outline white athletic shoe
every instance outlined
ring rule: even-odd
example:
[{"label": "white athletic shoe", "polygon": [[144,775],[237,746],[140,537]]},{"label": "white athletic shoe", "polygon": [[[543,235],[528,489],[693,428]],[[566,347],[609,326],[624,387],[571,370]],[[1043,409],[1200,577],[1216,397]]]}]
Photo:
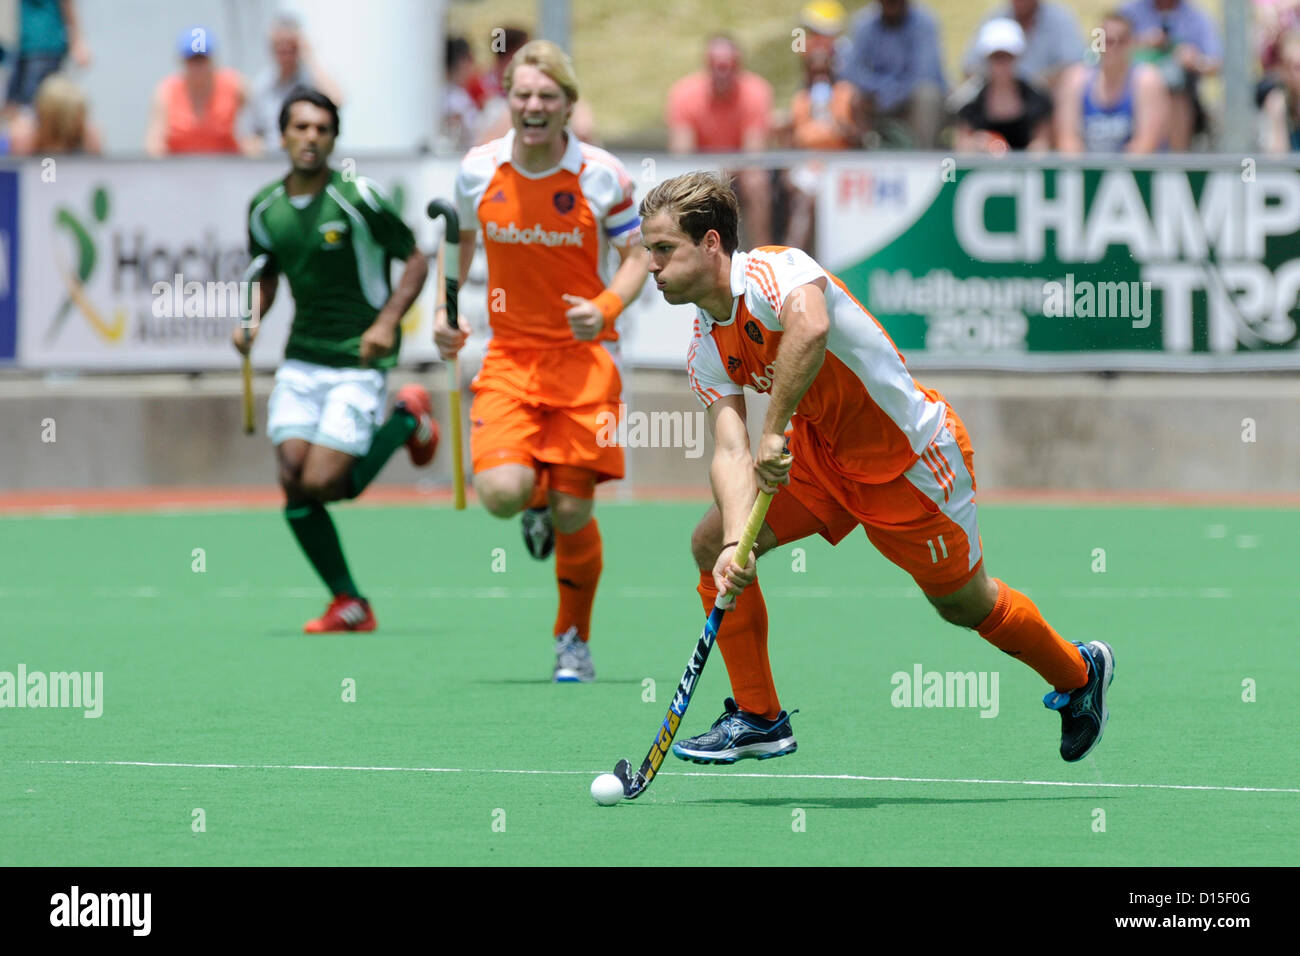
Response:
[{"label": "white athletic shoe", "polygon": [[563,634],[556,636],[556,662],[553,674],[553,681],[558,683],[571,682],[591,682],[596,678],[588,644],[580,640],[576,627],[571,627]]}]

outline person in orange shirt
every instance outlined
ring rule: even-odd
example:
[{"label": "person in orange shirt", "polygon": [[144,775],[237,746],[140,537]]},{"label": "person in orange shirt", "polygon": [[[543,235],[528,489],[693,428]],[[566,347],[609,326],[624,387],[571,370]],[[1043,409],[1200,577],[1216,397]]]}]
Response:
[{"label": "person in orange shirt", "polygon": [[[738,205],[731,189],[706,173],[693,173],[666,181],[649,192],[640,205],[651,274],[668,303],[696,305],[695,333],[687,360],[690,387],[708,410],[716,448],[710,472],[715,503],[693,531],[692,548],[701,575],[698,591],[708,612],[722,592],[739,595],[716,636],[735,694],[708,732],[672,745],[678,758],[706,764],[782,756],[797,749],[788,714],[780,705],[768,661],[768,613],[756,580],[755,558],[779,545],[818,533],[835,545],[860,524],[877,550],[910,574],[945,621],[974,629],[994,646],[1033,668],[1053,687],[1043,702],[1062,716],[1061,757],[1078,761],[1098,744],[1107,720],[1106,697],[1115,662],[1107,643],[1071,644],[1050,627],[1028,596],[985,574],[978,530],[971,444],[961,419],[939,392],[915,382],[886,331],[838,279],[801,250],[777,245],[738,252]],[[743,392],[745,386],[772,396],[755,455],[751,456]],[[751,555],[735,554],[758,489],[775,494]]]},{"label": "person in orange shirt", "polygon": [[206,28],[196,26],[183,31],[178,40],[178,51],[183,64],[181,71],[164,78],[156,88],[144,147],[148,155],[157,157],[183,153],[238,153],[254,156],[260,148],[255,135],[240,139],[236,132],[236,119],[248,100],[243,77],[233,69],[215,66],[213,59],[216,49],[215,36]]},{"label": "person in orange shirt", "polygon": [[[773,89],[767,80],[743,68],[740,48],[733,38],[725,34],[715,34],[706,41],[705,69],[680,79],[670,88],[665,111],[669,151],[680,154],[702,152],[762,152],[768,148],[772,132]],[[739,191],[748,219],[747,229],[754,244],[760,244],[771,241],[771,187],[769,170],[754,166],[736,173]]]},{"label": "person in orange shirt", "polygon": [[[569,127],[579,92],[570,59],[553,42],[532,40],[515,54],[504,75],[513,128],[502,138],[472,149],[462,161],[454,193],[462,226],[460,278],[464,283],[481,229],[487,258],[489,314],[492,336],[481,370],[472,383],[471,448],[475,491],[489,512],[503,519],[524,512],[524,541],[535,558],[555,552],[559,608],[554,628],[557,683],[595,679],[589,648],[591,610],[602,566],[602,543],[592,507],[596,483],[624,477],[623,450],[611,436],[620,414],[621,377],[608,347],[617,341],[615,318],[645,283],[647,257],[641,246],[633,184],[622,165],[609,153],[579,141]],[[435,320],[435,341],[444,359],[457,355],[468,333],[449,327],[441,310]],[[621,261],[611,277],[602,274],[611,246]]]},{"label": "person in orange shirt", "polygon": [[[836,42],[842,31],[846,13],[837,0],[816,0],[801,11],[800,25],[804,32],[803,66],[804,86],[794,94],[791,101],[788,134],[789,144],[798,149],[825,151],[850,149],[861,145],[862,131],[857,127],[854,86],[836,75],[834,63]],[[789,205],[785,233],[785,244],[803,248],[812,248],[816,195],[825,164],[819,159],[812,159],[791,166],[783,175]]]}]

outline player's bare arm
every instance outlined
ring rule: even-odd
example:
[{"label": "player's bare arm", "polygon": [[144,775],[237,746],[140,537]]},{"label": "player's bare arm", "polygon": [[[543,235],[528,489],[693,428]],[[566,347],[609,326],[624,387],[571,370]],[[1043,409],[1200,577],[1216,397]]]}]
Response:
[{"label": "player's bare arm", "polygon": [[[448,322],[445,305],[438,308],[435,313],[434,330],[434,341],[441,357],[446,361],[456,357],[464,345],[469,333],[463,324],[453,329]],[[477,230],[460,230],[460,248],[458,278],[459,287],[463,287],[467,280],[470,268],[476,250]]]},{"label": "player's bare arm", "polygon": [[428,266],[424,254],[416,248],[406,259],[402,276],[395,290],[361,338],[360,345],[360,356],[363,365],[368,365],[392,352],[396,344],[398,326],[402,318],[418,296],[427,278]]},{"label": "player's bare arm", "polygon": [[279,272],[272,261],[266,265],[251,292],[254,299],[250,304],[251,313],[249,326],[246,331],[242,322],[235,327],[232,333],[232,340],[237,351],[242,355],[249,353],[260,329],[261,318],[273,305],[278,286]]},{"label": "player's bare arm", "polygon": [[799,401],[812,383],[824,360],[829,324],[824,294],[825,278],[819,278],[815,282],[796,287],[786,299],[779,317],[784,333],[777,353],[769,408],[766,416],[755,462],[760,484],[765,491],[775,491],[778,486],[788,483],[791,460],[785,449],[784,428],[792,416]]},{"label": "player's bare arm", "polygon": [[736,544],[740,538],[757,494],[757,488],[746,423],[744,395],[734,395],[721,398],[708,408],[715,447],[710,469],[710,480],[714,498],[722,517],[724,546],[718,556],[713,570],[714,580],[720,592],[737,593],[756,579],[755,563],[751,553],[744,568],[734,561]]},{"label": "player's bare arm", "polygon": [[594,300],[566,294],[562,298],[569,307],[565,314],[576,340],[593,341],[628,303],[636,298],[643,286],[648,269],[649,256],[645,248],[639,243],[618,247],[621,263],[604,292]]}]

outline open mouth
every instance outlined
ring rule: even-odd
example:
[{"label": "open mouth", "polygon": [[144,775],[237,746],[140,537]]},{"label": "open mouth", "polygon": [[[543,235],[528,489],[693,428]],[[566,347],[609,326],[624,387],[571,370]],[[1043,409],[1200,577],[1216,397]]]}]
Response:
[{"label": "open mouth", "polygon": [[525,128],[536,129],[544,129],[547,125],[547,121],[545,117],[535,118],[524,117],[522,124]]}]

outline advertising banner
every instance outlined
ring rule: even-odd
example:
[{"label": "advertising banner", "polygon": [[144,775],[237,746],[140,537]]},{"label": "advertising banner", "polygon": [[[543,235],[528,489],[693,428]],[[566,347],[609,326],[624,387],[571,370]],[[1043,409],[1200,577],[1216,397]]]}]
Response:
[{"label": "advertising banner", "polygon": [[1204,157],[1187,158],[1200,165],[1065,165],[1058,168],[987,160],[971,165],[937,155],[835,162],[822,182],[818,206],[820,258],[885,327],[909,362],[918,367],[1061,369],[1243,370],[1300,368],[1297,302],[1300,288],[1300,173],[1291,168]]},{"label": "advertising banner", "polygon": [[[283,163],[197,158],[155,163],[52,159],[22,167],[19,191],[22,236],[19,359],[24,367],[132,370],[237,369],[238,361],[230,340],[245,300],[241,280],[247,264],[247,216],[249,200],[261,186],[286,174]],[[449,190],[452,183],[439,184],[434,167],[414,161],[343,161],[335,162],[345,173],[369,177],[395,201],[425,249],[431,245],[433,226],[423,215],[423,201],[438,188]],[[292,314],[292,299],[284,279],[274,305],[265,317],[252,357],[259,368],[273,368],[281,358]],[[430,304],[418,301],[403,322],[403,360],[432,360]]]},{"label": "advertising banner", "polygon": [[0,170],[0,365],[9,365],[15,360],[17,335],[18,265],[19,238],[18,233],[18,174],[14,171]]}]

